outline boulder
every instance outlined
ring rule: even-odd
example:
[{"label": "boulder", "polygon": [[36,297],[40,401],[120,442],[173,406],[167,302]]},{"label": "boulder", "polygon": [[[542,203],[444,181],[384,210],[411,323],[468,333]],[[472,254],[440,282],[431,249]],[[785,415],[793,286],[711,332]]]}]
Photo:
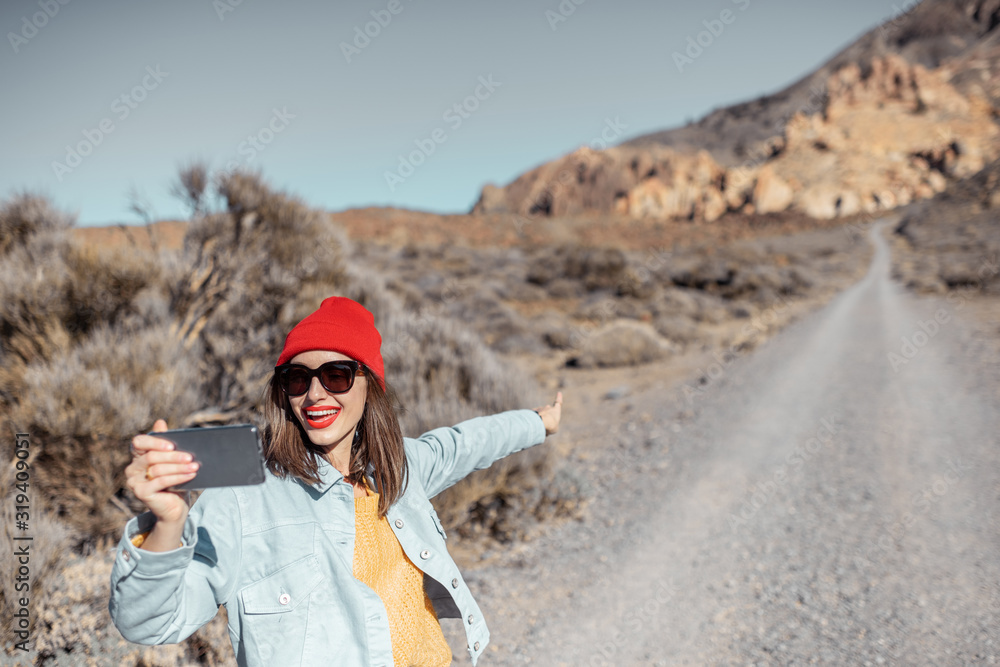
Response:
[{"label": "boulder", "polygon": [[790,185],[774,173],[773,165],[764,165],[758,174],[753,192],[752,199],[756,212],[761,214],[778,212],[786,210],[792,202],[794,193]]}]

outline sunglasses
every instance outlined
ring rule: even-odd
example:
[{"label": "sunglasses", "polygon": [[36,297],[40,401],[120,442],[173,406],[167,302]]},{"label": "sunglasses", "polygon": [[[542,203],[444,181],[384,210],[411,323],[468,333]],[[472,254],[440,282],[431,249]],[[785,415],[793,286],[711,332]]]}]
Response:
[{"label": "sunglasses", "polygon": [[348,392],[352,387],[360,366],[359,361],[333,361],[322,364],[319,368],[313,369],[297,364],[285,364],[275,367],[275,376],[279,386],[286,395],[296,397],[308,392],[313,377],[318,377],[322,386],[330,394],[340,394]]}]

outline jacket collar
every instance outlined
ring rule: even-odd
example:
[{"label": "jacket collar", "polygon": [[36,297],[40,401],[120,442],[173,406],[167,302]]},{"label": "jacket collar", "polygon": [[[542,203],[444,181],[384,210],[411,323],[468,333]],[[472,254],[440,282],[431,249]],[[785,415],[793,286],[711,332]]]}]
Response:
[{"label": "jacket collar", "polygon": [[[324,457],[318,457],[318,469],[319,481],[312,484],[308,484],[301,480],[298,480],[314,489],[321,495],[343,479],[343,474],[338,470]],[[373,474],[375,470],[373,464],[369,462],[366,468],[365,475],[372,489],[378,490]]]}]

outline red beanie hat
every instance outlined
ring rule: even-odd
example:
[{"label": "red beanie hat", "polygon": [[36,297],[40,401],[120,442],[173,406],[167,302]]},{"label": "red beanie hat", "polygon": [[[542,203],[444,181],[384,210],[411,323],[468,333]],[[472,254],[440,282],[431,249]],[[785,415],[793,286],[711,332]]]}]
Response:
[{"label": "red beanie hat", "polygon": [[324,300],[319,308],[296,325],[287,336],[276,366],[286,363],[301,352],[313,350],[327,350],[341,353],[364,364],[374,373],[380,385],[385,389],[383,360],[380,352],[381,336],[375,327],[373,314],[350,298],[333,296]]}]

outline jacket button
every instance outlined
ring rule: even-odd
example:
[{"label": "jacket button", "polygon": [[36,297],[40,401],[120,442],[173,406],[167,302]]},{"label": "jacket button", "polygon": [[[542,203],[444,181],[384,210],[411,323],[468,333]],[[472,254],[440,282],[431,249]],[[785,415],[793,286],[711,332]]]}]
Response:
[{"label": "jacket button", "polygon": [[459,580],[457,578],[453,578],[451,582],[451,584],[453,588],[457,588],[459,584]]},{"label": "jacket button", "polygon": [[431,556],[429,550],[425,549],[420,552],[420,558],[423,559],[427,559]]},{"label": "jacket button", "polygon": [[130,554],[128,551],[124,551],[123,554],[123,558],[126,562],[130,561]]},{"label": "jacket button", "polygon": [[282,593],[278,599],[279,604],[283,605],[288,605],[290,601],[290,596],[286,593]]},{"label": "jacket button", "polygon": [[467,620],[470,625],[474,623],[474,615],[470,614],[467,618]]},{"label": "jacket button", "polygon": [[394,523],[396,528],[399,529],[403,528],[404,524],[403,520],[401,519],[396,519]]},{"label": "jacket button", "polygon": [[473,647],[475,651],[479,651],[480,649],[480,642],[476,641],[478,642],[475,642]]}]

